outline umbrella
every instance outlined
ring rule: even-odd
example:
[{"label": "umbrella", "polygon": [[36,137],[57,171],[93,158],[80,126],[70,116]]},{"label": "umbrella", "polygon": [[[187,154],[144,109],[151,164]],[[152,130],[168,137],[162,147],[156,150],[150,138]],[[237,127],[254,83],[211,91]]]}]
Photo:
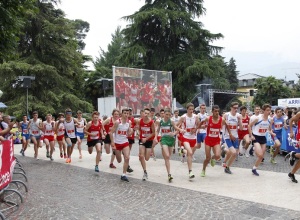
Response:
[{"label": "umbrella", "polygon": [[0,108],[7,108],[7,107],[4,103],[0,102]]}]

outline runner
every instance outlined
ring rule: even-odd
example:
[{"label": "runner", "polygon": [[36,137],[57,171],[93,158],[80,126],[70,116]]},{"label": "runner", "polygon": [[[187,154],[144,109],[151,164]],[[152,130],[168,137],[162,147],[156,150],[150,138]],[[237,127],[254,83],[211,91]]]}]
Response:
[{"label": "runner", "polygon": [[239,147],[238,132],[238,128],[242,129],[243,128],[241,115],[237,113],[238,107],[238,103],[236,102],[232,102],[231,105],[231,111],[226,113],[225,112],[224,118],[225,122],[226,122],[224,126],[225,127],[225,131],[223,135],[225,143],[226,143],[227,147],[226,152],[226,156],[223,164],[224,168],[224,172],[228,174],[232,174],[230,168],[234,161],[237,155],[237,151]]},{"label": "runner", "polygon": [[266,149],[266,133],[269,129],[271,135],[275,135],[272,131],[270,126],[270,122],[268,118],[269,115],[271,110],[271,106],[268,104],[264,104],[262,107],[263,113],[254,119],[249,125],[249,135],[253,142],[255,153],[257,157],[255,164],[252,169],[252,173],[257,176],[259,176],[259,174],[257,171],[257,169],[261,162],[264,157],[264,156]]},{"label": "runner", "polygon": [[243,156],[245,153],[245,155],[248,159],[249,155],[249,147],[250,143],[249,132],[248,127],[250,118],[248,117],[247,112],[247,107],[243,106],[241,106],[240,109],[240,111],[242,119],[242,131],[240,128],[238,131],[239,143],[239,147],[241,142],[242,142],[242,148],[239,150],[240,154],[238,155]]},{"label": "runner", "polygon": [[[288,175],[288,176],[292,181],[293,182],[298,183],[298,182],[295,177],[295,173],[300,169],[300,153],[297,153],[293,151],[290,152],[290,153],[286,155],[285,159],[289,157],[290,165],[293,166],[293,167],[291,171]],[[289,125],[290,131],[290,137],[292,140],[295,136],[293,129],[293,125],[294,123],[298,125],[297,128],[296,141],[297,141],[296,145],[299,149],[300,143],[300,112],[299,112],[291,118],[286,120]],[[297,163],[296,160],[296,159],[298,159]],[[286,114],[289,115],[291,114]],[[296,161],[296,165],[295,163]]]},{"label": "runner", "polygon": [[[131,123],[131,127],[133,131],[131,135],[129,136],[128,137],[129,147],[131,152],[132,146],[135,142],[135,128],[136,126],[134,118],[132,114],[132,112],[133,112],[131,108],[127,109],[129,110],[129,114],[128,119]],[[128,167],[127,172],[129,173],[133,172],[133,170],[130,166],[129,164]]]},{"label": "runner", "polygon": [[79,124],[76,127],[77,146],[79,151],[79,159],[82,159],[82,155],[81,148],[82,141],[84,138],[84,129],[87,123],[86,119],[84,118],[82,118],[82,113],[79,109],[77,112],[77,120]]},{"label": "runner", "polygon": [[25,152],[27,148],[27,147],[29,144],[30,137],[28,127],[29,121],[27,120],[27,116],[25,115],[22,116],[23,120],[19,125],[19,129],[21,129],[22,135],[21,133],[22,137],[22,148],[20,152],[23,155],[21,156],[25,156]]},{"label": "runner", "polygon": [[42,119],[41,121],[38,117],[38,113],[39,112],[35,111],[33,113],[33,118],[29,120],[28,127],[28,128],[30,132],[30,136],[32,141],[34,145],[34,158],[37,160],[39,160],[38,155],[38,150],[40,142],[41,135],[41,131],[43,128]]},{"label": "runner", "polygon": [[63,113],[59,113],[58,116],[58,121],[57,119],[55,128],[56,127],[55,131],[56,135],[56,139],[58,143],[60,152],[60,157],[65,159],[67,158],[66,151],[66,144],[64,134],[65,134],[65,130],[64,123],[63,123],[65,119],[64,120],[64,115]]},{"label": "runner", "polygon": [[65,112],[66,117],[64,121],[65,133],[65,138],[67,145],[67,156],[66,163],[71,163],[71,158],[73,151],[75,145],[77,141],[76,132],[76,125],[78,125],[78,123],[77,119],[73,118],[72,115],[72,110],[69,108],[67,108]]},{"label": "runner", "polygon": [[[49,157],[51,161],[53,161],[53,157],[52,157],[54,149],[55,144],[54,135],[55,127],[55,123],[56,122],[52,121],[52,116],[51,114],[47,114],[46,119],[47,120],[43,122],[43,124],[44,140],[43,140],[46,145],[46,151],[47,149],[46,156],[48,159]],[[49,153],[49,149],[50,147],[50,151]]]},{"label": "runner", "polygon": [[[119,119],[119,115],[120,113],[118,109],[114,109],[112,112],[112,116],[106,119],[102,124],[102,125],[104,132],[105,137],[104,142],[105,149],[107,154],[110,154],[111,145],[110,132],[111,129],[115,121],[116,121]],[[109,167],[112,168],[116,168],[114,164],[113,163],[116,156],[115,154],[115,150],[113,148],[112,150],[111,159]]]},{"label": "runner", "polygon": [[[204,140],[205,140],[207,130],[206,127],[207,129],[207,124],[203,124],[202,122],[200,129],[197,130],[197,148],[200,149],[201,147],[201,143],[204,143],[205,146]],[[206,106],[203,102],[203,104],[200,104],[199,109],[200,107],[200,113],[198,113],[198,115],[200,122],[205,121],[208,116],[208,114],[206,112]]]},{"label": "runner", "polygon": [[188,165],[189,177],[191,179],[195,177],[193,173],[192,172],[192,161],[193,155],[196,149],[195,147],[196,145],[196,129],[199,123],[199,119],[197,115],[193,114],[194,110],[194,106],[192,103],[188,103],[186,107],[187,109],[187,113],[182,116],[181,117],[178,123],[179,124],[184,124],[185,130],[183,130],[182,142],[186,151],[187,151],[187,161]]},{"label": "runner", "polygon": [[[157,136],[157,138],[153,140],[152,149],[152,156],[154,161],[156,161],[155,147],[159,142],[160,144],[161,137],[161,133],[158,133]],[[155,123],[155,130],[157,130],[157,126],[158,127],[161,120],[164,116],[164,109],[161,109],[159,115],[160,116],[155,116],[155,120],[153,120]]]},{"label": "runner", "polygon": [[167,171],[168,175],[168,181],[171,182],[173,178],[170,172],[170,159],[175,140],[175,135],[178,133],[174,131],[176,130],[181,130],[175,124],[175,122],[170,119],[171,115],[171,111],[170,108],[165,108],[164,111],[164,116],[160,121],[156,129],[155,138],[153,139],[157,142],[158,134],[161,134],[161,138],[160,142],[162,150],[162,154],[164,158]]},{"label": "runner", "polygon": [[84,132],[88,135],[87,139],[87,143],[88,149],[89,154],[92,154],[93,150],[93,147],[95,147],[96,151],[96,160],[95,158],[96,163],[95,168],[95,172],[99,172],[99,164],[101,156],[102,146],[102,138],[104,139],[105,137],[103,131],[102,124],[99,118],[100,114],[99,112],[95,111],[92,114],[92,121],[88,122],[85,128]]},{"label": "runner", "polygon": [[116,156],[118,163],[122,163],[122,155],[123,153],[124,160],[123,169],[123,173],[121,176],[121,180],[124,181],[129,182],[128,177],[127,179],[126,172],[127,170],[129,165],[130,151],[129,145],[128,138],[132,133],[131,123],[128,119],[129,111],[128,109],[122,109],[122,114],[121,118],[115,121],[110,133],[111,144],[116,153]]},{"label": "runner", "polygon": [[141,118],[135,120],[135,123],[139,125],[139,159],[141,163],[144,172],[142,180],[144,180],[144,181],[148,179],[148,174],[146,168],[146,161],[148,161],[150,157],[150,153],[152,152],[152,148],[153,140],[155,136],[155,130],[154,121],[149,118],[150,110],[149,108],[145,108],[143,114]]},{"label": "runner", "polygon": [[[207,131],[208,135],[205,136],[205,141],[204,139],[205,147],[205,151],[206,157],[203,163],[203,168],[201,173],[201,177],[205,177],[206,173],[206,168],[209,162],[210,162],[212,167],[214,167],[216,162],[216,161],[220,159],[221,150],[220,145],[220,133],[223,125],[225,125],[225,120],[219,115],[220,111],[220,109],[218,105],[214,105],[212,108],[212,116],[209,116],[200,122],[199,127],[201,127],[206,124],[207,124]],[[215,155],[211,156],[211,154],[211,149]]]},{"label": "runner", "polygon": [[271,145],[270,150],[270,154],[271,156],[270,161],[272,164],[276,164],[275,158],[279,152],[282,141],[282,130],[283,128],[287,129],[287,128],[284,117],[282,115],[282,109],[278,107],[275,110],[275,115],[271,120],[272,131],[276,134],[273,137],[274,144],[273,148]]}]

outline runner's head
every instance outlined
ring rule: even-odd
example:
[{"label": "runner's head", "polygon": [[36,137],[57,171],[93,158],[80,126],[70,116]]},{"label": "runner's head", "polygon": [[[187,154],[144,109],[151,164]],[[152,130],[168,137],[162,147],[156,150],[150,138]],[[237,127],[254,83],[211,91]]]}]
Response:
[{"label": "runner's head", "polygon": [[143,108],[141,111],[140,109],[140,118],[143,118],[144,112]]},{"label": "runner's head", "polygon": [[113,109],[112,114],[112,115],[114,119],[118,119],[119,117],[119,115],[120,113],[118,109]]},{"label": "runner's head", "polygon": [[69,119],[72,117],[72,110],[69,108],[68,107],[65,111],[66,118]]},{"label": "runner's head", "polygon": [[201,114],[204,114],[206,110],[206,106],[203,102],[202,104],[200,104],[199,108],[200,106],[200,110]]},{"label": "runner's head", "polygon": [[35,110],[32,114],[34,119],[38,119],[38,112],[36,111]]},{"label": "runner's head", "polygon": [[164,111],[164,116],[163,116],[165,120],[166,120],[170,119],[171,115],[171,109],[169,108],[165,108]]},{"label": "runner's head", "polygon": [[82,113],[79,109],[77,112],[77,116],[78,118],[82,118]]},{"label": "runner's head", "polygon": [[269,104],[265,104],[262,106],[263,114],[266,116],[270,115],[271,109],[271,105]]},{"label": "runner's head", "polygon": [[259,105],[256,105],[254,108],[255,115],[261,114],[260,113],[261,109]]},{"label": "runner's head", "polygon": [[65,118],[64,117],[64,113],[59,113],[58,116],[58,120]]},{"label": "runner's head", "polygon": [[132,108],[128,108],[129,113],[129,117],[132,117]]},{"label": "runner's head", "polygon": [[194,111],[194,105],[191,103],[187,103],[186,107],[187,111],[187,114],[192,115]]},{"label": "runner's head", "polygon": [[155,113],[155,108],[151,108],[150,111],[151,118],[152,117],[154,117]]},{"label": "runner's head", "polygon": [[[147,119],[150,115],[150,109],[149,108],[145,108],[143,114],[143,119],[146,120],[147,120]],[[141,116],[142,118],[142,115]]]},{"label": "runner's head", "polygon": [[46,117],[46,119],[49,123],[52,119],[52,115],[51,114],[47,114]]},{"label": "runner's head", "polygon": [[236,114],[238,109],[239,104],[237,103],[239,102],[232,102],[231,105],[231,113]]},{"label": "runner's head", "polygon": [[129,109],[127,108],[123,108],[125,109],[122,109],[121,113],[122,111],[122,117],[123,119],[127,119],[129,115]]},{"label": "runner's head", "polygon": [[176,118],[179,114],[179,110],[177,109],[175,110],[174,111],[174,115]]},{"label": "runner's head", "polygon": [[92,119],[95,123],[96,122],[99,120],[100,113],[98,111],[94,111],[92,114]]},{"label": "runner's head", "polygon": [[165,114],[164,109],[161,109],[160,112],[160,117],[163,118],[164,116],[164,112]]},{"label": "runner's head", "polygon": [[282,116],[282,109],[279,107],[278,107],[275,109],[275,113],[278,118]]},{"label": "runner's head", "polygon": [[25,123],[27,120],[27,115],[23,115],[22,118]]},{"label": "runner's head", "polygon": [[214,105],[213,107],[212,105],[212,111],[213,117],[219,117],[220,109],[218,105]]},{"label": "runner's head", "polygon": [[245,116],[247,111],[247,107],[246,106],[242,106],[241,105],[240,110],[241,115]]}]

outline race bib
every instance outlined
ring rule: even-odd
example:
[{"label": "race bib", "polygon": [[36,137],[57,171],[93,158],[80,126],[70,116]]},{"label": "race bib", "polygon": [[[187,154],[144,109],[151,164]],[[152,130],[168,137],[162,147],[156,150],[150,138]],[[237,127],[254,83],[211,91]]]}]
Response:
[{"label": "race bib", "polygon": [[117,133],[119,135],[125,135],[126,136],[127,135],[127,131],[118,130]]},{"label": "race bib", "polygon": [[92,131],[90,132],[92,135],[97,134],[96,136],[90,136],[91,139],[98,139],[99,137],[99,132],[97,131]]},{"label": "race bib", "polygon": [[69,134],[74,133],[74,130],[67,130],[68,135]]},{"label": "race bib", "polygon": [[164,133],[170,133],[172,131],[169,129],[161,129],[161,132]]},{"label": "race bib", "polygon": [[211,137],[219,137],[219,129],[210,129],[209,132],[208,136]]},{"label": "race bib", "polygon": [[34,131],[36,130],[32,131],[32,134],[38,134],[40,132],[38,131]]},{"label": "race bib", "polygon": [[28,132],[28,130],[27,129],[23,129],[23,134],[27,134]]},{"label": "race bib", "polygon": [[229,125],[229,129],[232,130],[237,129],[237,125]]},{"label": "race bib", "polygon": [[142,135],[143,137],[147,137],[150,136],[151,132],[150,128],[143,128],[141,129]]},{"label": "race bib", "polygon": [[267,129],[261,128],[258,130],[259,133],[264,134],[267,132]]}]

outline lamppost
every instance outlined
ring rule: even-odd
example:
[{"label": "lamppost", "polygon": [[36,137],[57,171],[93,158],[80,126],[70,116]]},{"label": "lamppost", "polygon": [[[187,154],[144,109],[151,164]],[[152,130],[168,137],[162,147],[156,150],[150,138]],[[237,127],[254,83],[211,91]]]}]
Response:
[{"label": "lamppost", "polygon": [[31,88],[31,81],[34,81],[35,80],[35,76],[18,76],[18,78],[17,78],[15,83],[12,84],[12,87],[15,88],[19,87],[20,86],[22,88],[26,88],[26,114],[29,119],[28,106],[28,89]]}]

